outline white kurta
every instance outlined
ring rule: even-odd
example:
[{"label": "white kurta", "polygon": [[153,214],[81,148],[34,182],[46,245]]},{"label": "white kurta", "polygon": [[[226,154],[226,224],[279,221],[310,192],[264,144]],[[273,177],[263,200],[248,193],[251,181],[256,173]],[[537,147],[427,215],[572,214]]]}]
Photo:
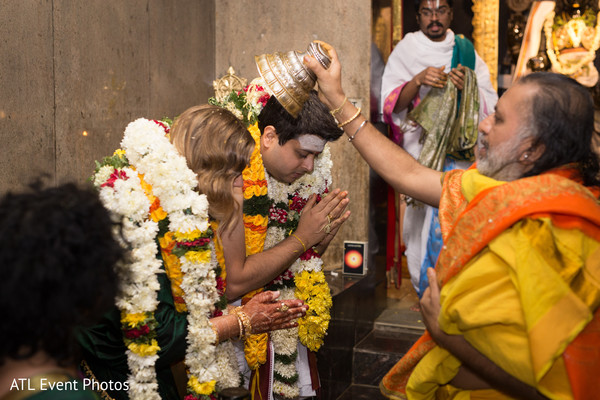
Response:
[{"label": "white kurta", "polygon": [[[416,75],[428,67],[445,67],[444,72],[449,73],[451,64],[455,41],[455,34],[448,29],[445,39],[440,42],[431,41],[422,31],[409,33],[396,45],[387,62],[382,79],[382,104],[392,91],[409,81]],[[403,237],[406,248],[407,263],[413,286],[418,292],[421,265],[425,256],[427,240],[429,233],[429,219],[432,211],[426,209],[430,206],[408,206],[405,214],[403,230]],[[480,102],[480,110],[479,115],[480,121],[494,111],[498,96],[491,83],[488,67],[476,52],[475,71],[477,78]],[[423,145],[419,141],[421,133],[421,128],[413,122],[406,121],[407,109],[392,115],[393,122],[403,130],[403,148],[418,160]],[[421,85],[418,95],[421,100],[426,95],[432,87],[426,85]],[[464,161],[456,163],[458,168],[466,168],[472,163]]]}]

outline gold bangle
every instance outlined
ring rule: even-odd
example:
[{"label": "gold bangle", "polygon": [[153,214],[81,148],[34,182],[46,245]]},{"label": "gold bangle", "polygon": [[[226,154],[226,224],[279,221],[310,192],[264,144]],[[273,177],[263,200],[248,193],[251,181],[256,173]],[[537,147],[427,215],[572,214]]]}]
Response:
[{"label": "gold bangle", "polygon": [[305,253],[307,250],[305,245],[303,241],[294,233],[292,233],[291,236],[295,237],[301,244]]},{"label": "gold bangle", "polygon": [[239,330],[239,334],[238,339],[241,340],[244,335],[244,330],[242,321],[240,317],[235,311],[236,310],[232,311],[232,315],[234,315],[235,316],[238,323]]},{"label": "gold bangle", "polygon": [[364,126],[367,122],[367,120],[365,119],[354,133],[351,137],[348,138],[348,141],[351,142],[352,142],[357,134]]},{"label": "gold bangle", "polygon": [[356,113],[346,121],[337,125],[339,126],[337,127],[341,128],[345,126],[353,121],[359,116],[361,112],[361,108],[359,107]]},{"label": "gold bangle", "polygon": [[239,310],[237,309],[241,309],[241,306],[232,309],[230,313],[231,315],[235,315],[238,323],[239,330],[239,334],[238,339],[243,339],[241,338],[245,335],[244,328],[242,318],[239,314]]},{"label": "gold bangle", "polygon": [[235,308],[235,311],[237,315],[241,320],[243,325],[244,335],[245,336],[250,335],[252,332],[252,328],[251,324],[250,319],[247,314],[243,311],[242,306],[240,306]]},{"label": "gold bangle", "polygon": [[339,107],[334,109],[330,111],[330,113],[335,119],[335,114],[339,112],[343,107],[347,101],[348,99],[346,96],[343,101]]},{"label": "gold bangle", "polygon": [[209,325],[213,331],[215,335],[215,345],[219,344],[219,334],[217,329],[211,321],[208,321]]}]

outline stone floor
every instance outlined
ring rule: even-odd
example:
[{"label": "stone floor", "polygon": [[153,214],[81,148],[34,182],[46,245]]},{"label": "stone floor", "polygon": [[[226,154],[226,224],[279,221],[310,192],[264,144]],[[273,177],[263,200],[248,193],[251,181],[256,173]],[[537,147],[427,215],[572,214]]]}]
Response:
[{"label": "stone floor", "polygon": [[352,383],[336,400],[368,400],[387,399],[380,392],[378,386],[383,376],[405,353],[420,336],[424,330],[420,313],[413,308],[418,304],[418,297],[411,284],[409,278],[405,276],[399,288],[392,284],[387,290],[387,308],[376,318],[373,331],[368,334],[362,341],[355,346],[352,367]]},{"label": "stone floor", "polygon": [[390,285],[387,290],[387,307],[375,321],[375,330],[395,332],[402,332],[406,331],[414,333],[415,330],[423,332],[424,326],[421,319],[421,315],[418,311],[418,297],[408,277],[404,277],[398,289],[395,285]]}]

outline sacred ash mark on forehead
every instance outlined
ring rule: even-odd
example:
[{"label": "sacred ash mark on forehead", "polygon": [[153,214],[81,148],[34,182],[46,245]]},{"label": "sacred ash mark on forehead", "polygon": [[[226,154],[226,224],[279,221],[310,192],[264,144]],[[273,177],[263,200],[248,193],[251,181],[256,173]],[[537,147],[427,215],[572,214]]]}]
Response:
[{"label": "sacred ash mark on forehead", "polygon": [[434,9],[438,9],[440,6],[440,0],[424,0],[426,1],[422,2],[424,6],[429,8],[433,10]]},{"label": "sacred ash mark on forehead", "polygon": [[323,150],[326,143],[324,139],[319,136],[310,134],[306,134],[298,136],[298,141],[302,149],[303,150],[315,153],[321,153]]}]

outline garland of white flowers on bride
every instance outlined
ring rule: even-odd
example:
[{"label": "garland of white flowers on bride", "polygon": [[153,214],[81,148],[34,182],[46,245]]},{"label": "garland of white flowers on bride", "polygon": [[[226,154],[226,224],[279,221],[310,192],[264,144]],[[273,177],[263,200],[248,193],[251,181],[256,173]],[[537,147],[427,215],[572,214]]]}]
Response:
[{"label": "garland of white flowers on bride", "polygon": [[[263,79],[257,78],[241,92],[232,91],[224,100],[210,99],[211,103],[227,108],[244,121],[256,144],[249,167],[244,170],[244,221],[246,228],[246,246],[248,254],[254,254],[273,247],[296,230],[302,208],[313,193],[322,196],[327,194],[329,185],[332,181],[331,170],[332,164],[329,146],[316,158],[313,171],[290,184],[280,182],[270,176],[264,167],[260,151],[260,132],[256,124],[258,115],[269,98]],[[330,320],[331,294],[322,269],[323,263],[319,254],[309,247],[294,263],[291,267],[266,286],[264,290],[279,290],[281,300],[299,298],[309,306],[306,316],[300,318],[298,327],[269,333],[275,354],[273,388],[273,393],[289,398],[299,397],[298,376],[296,364],[298,341],[315,353],[322,346]],[[245,355],[250,368],[256,371],[266,360],[266,334],[247,336],[245,346]],[[252,297],[256,291],[244,296]]]},{"label": "garland of white flowers on bride", "polygon": [[239,375],[233,347],[229,341],[216,345],[216,336],[209,322],[221,295],[217,289],[217,264],[209,224],[207,197],[196,192],[197,176],[187,166],[185,158],[181,156],[167,138],[168,127],[163,123],[140,118],[128,125],[121,143],[123,149],[98,164],[93,180],[100,193],[101,201],[123,224],[122,233],[127,245],[131,247],[131,262],[119,266],[121,285],[116,304],[121,311],[121,320],[130,374],[128,379],[130,399],[160,399],[155,367],[160,348],[156,340],[157,323],[154,314],[158,305],[157,294],[160,288],[157,275],[164,272],[157,257],[159,249],[156,240],[159,230],[159,221],[168,219],[168,229],[179,247],[176,253],[183,276],[181,286],[187,311],[188,331],[185,361],[188,371],[188,393],[184,400],[216,398],[215,391],[217,386],[221,388],[239,386]]}]

